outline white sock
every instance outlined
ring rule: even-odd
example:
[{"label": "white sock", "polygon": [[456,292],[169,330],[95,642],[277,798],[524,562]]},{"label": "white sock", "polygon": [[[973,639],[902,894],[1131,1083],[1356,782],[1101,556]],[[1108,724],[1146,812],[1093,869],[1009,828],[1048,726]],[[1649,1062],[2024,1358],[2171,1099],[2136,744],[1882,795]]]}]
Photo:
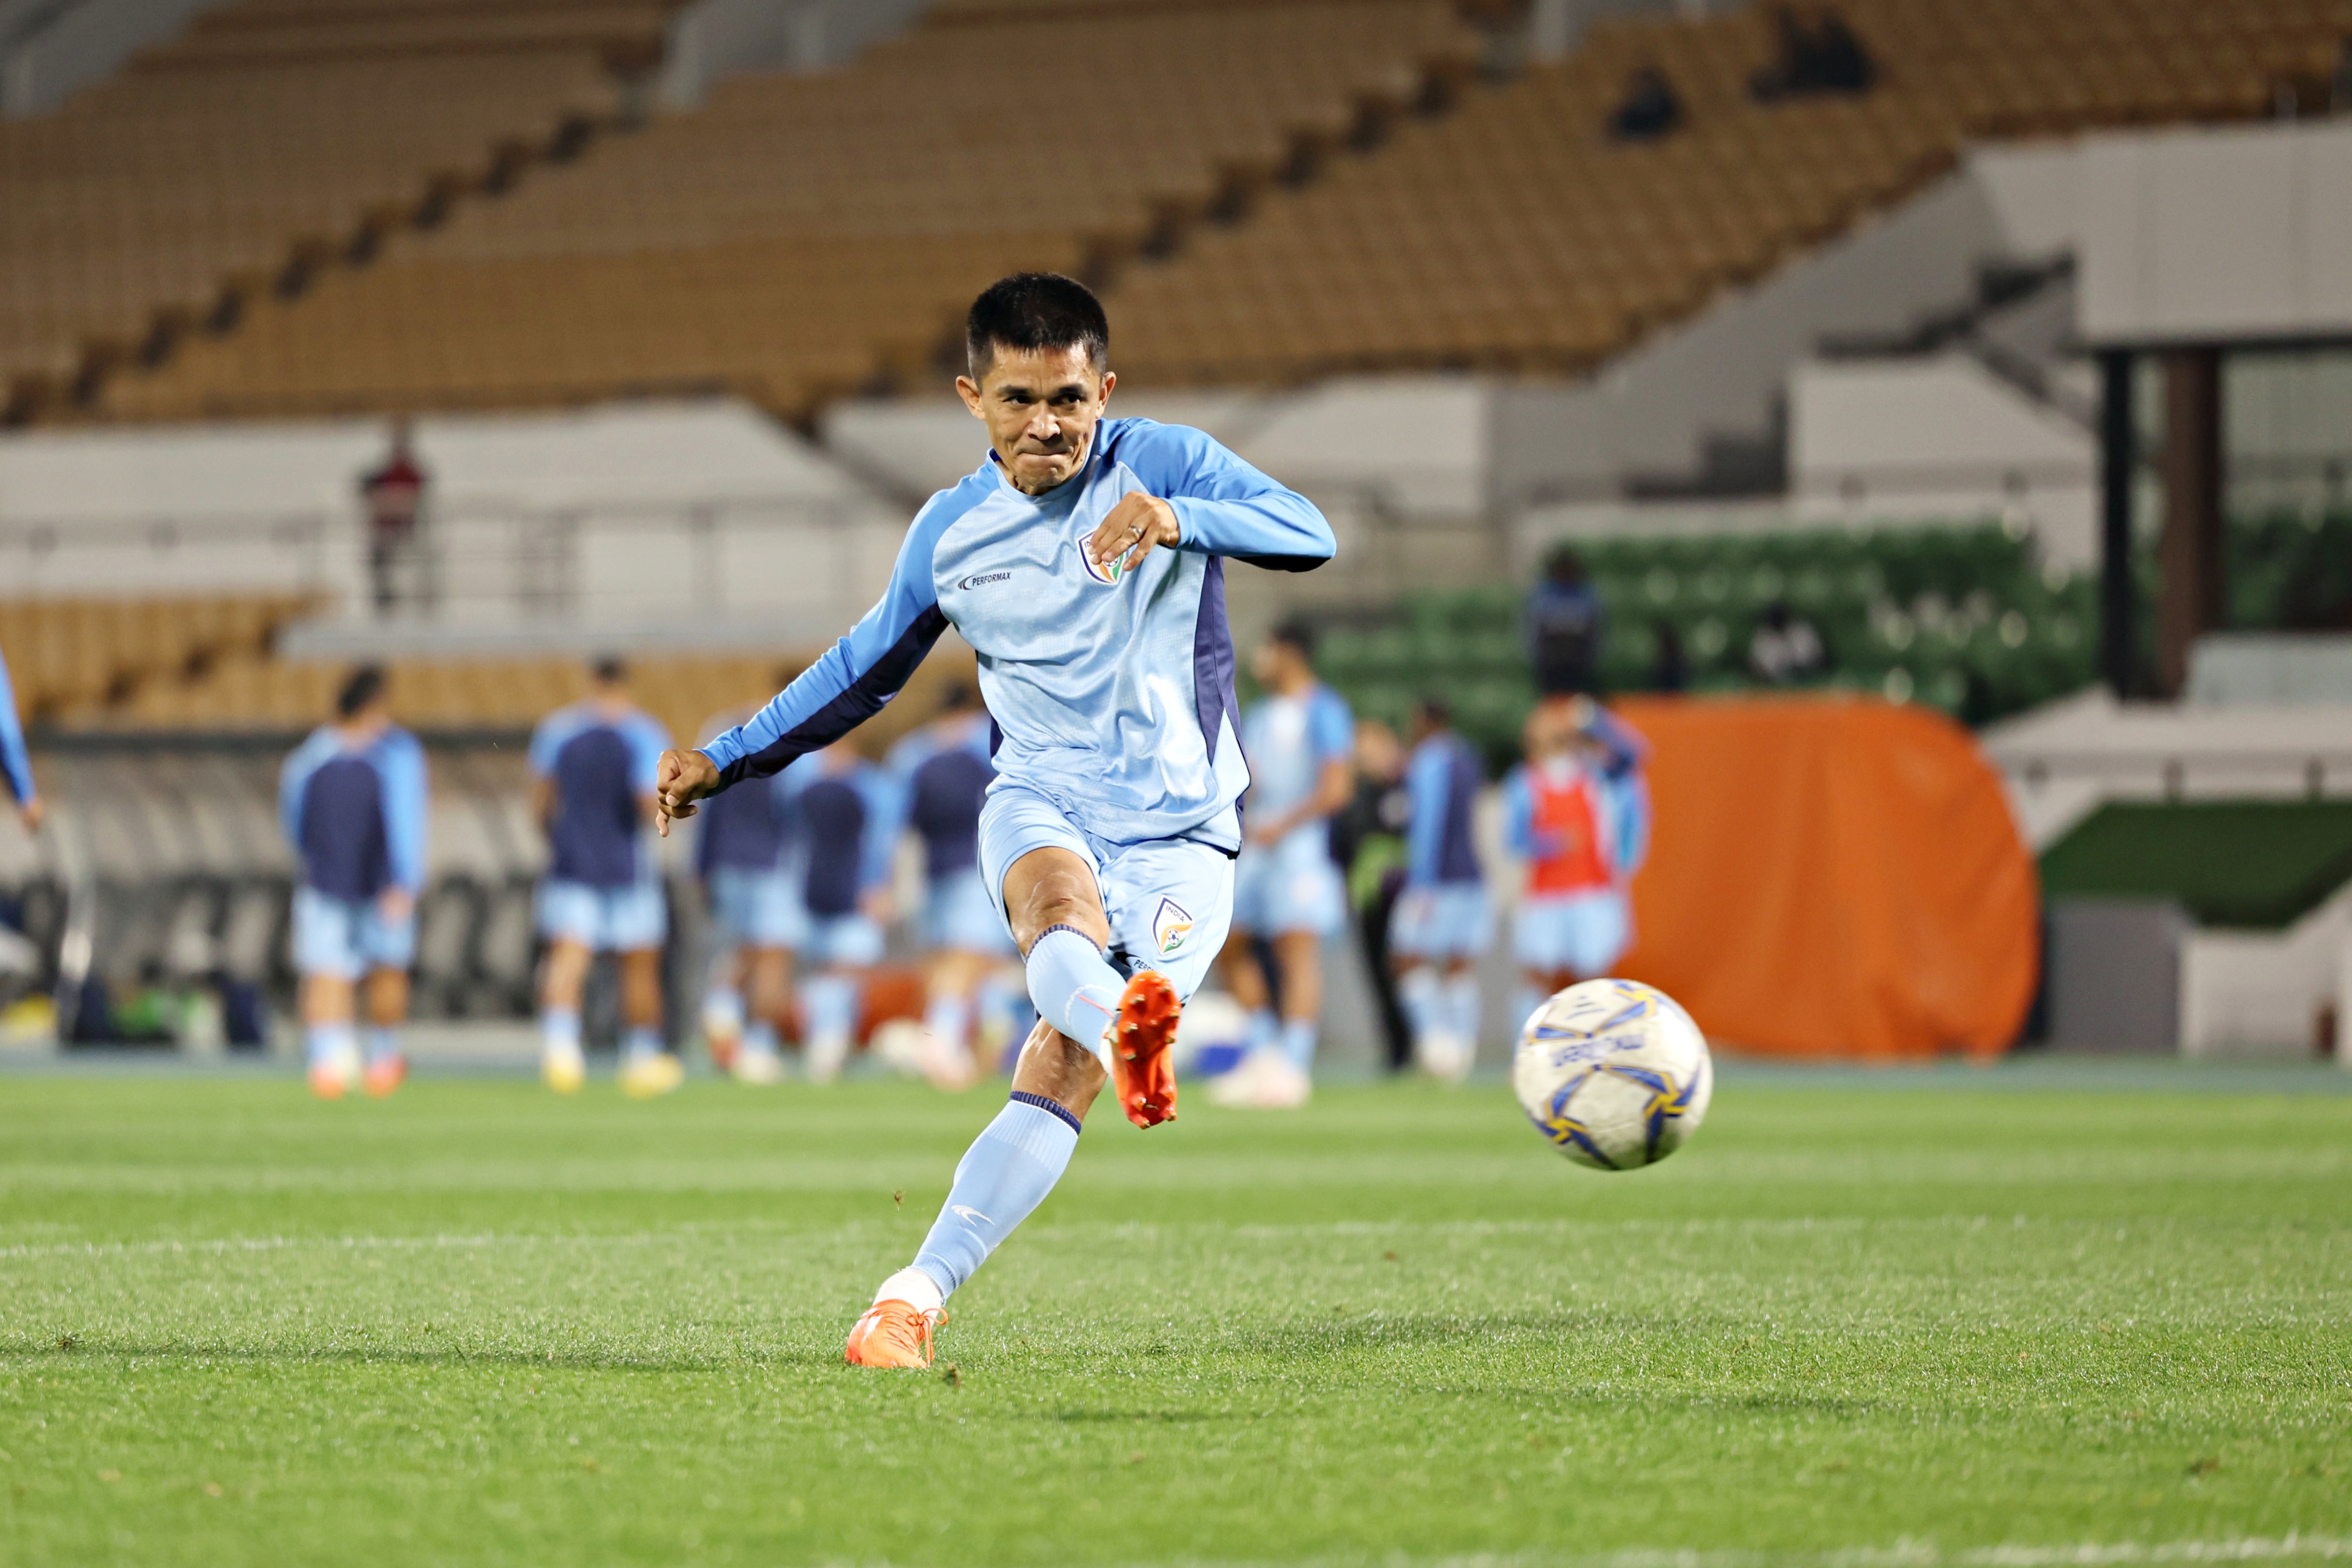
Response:
[{"label": "white sock", "polygon": [[658,1029],[648,1026],[631,1026],[625,1030],[623,1043],[624,1062],[631,1065],[662,1054],[663,1042]]},{"label": "white sock", "polygon": [[745,1011],[740,993],[730,987],[715,987],[706,994],[702,1006],[702,1020],[706,1034],[724,1037],[732,1037],[740,1034],[745,1027]]},{"label": "white sock", "polygon": [[944,993],[931,998],[926,1012],[925,1027],[952,1048],[960,1051],[968,1049],[971,1011],[970,1002],[963,996]]},{"label": "white sock", "polygon": [[576,1059],[582,1056],[580,1016],[574,1009],[549,1008],[542,1011],[541,1023],[544,1049],[549,1056]]},{"label": "white sock", "polygon": [[1479,1033],[1480,997],[1477,978],[1475,972],[1465,972],[1444,981],[1443,1008],[1449,1031],[1458,1037],[1465,1046],[1475,1051]]},{"label": "white sock", "polygon": [[944,1304],[944,1296],[940,1284],[922,1269],[910,1266],[892,1275],[882,1283],[873,1299],[876,1304],[889,1300],[906,1301],[919,1310],[937,1310]]}]

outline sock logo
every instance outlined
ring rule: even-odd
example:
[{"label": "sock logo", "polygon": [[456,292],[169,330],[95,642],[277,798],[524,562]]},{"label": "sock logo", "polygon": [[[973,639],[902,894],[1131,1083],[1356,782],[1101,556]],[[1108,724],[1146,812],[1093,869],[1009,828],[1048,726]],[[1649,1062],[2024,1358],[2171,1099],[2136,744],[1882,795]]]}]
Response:
[{"label": "sock logo", "polygon": [[1163,897],[1155,913],[1152,928],[1157,955],[1163,958],[1171,956],[1181,950],[1192,932],[1194,924],[1192,915],[1171,899]]},{"label": "sock logo", "polygon": [[992,1224],[989,1217],[976,1209],[966,1205],[951,1205],[950,1210],[968,1224]]}]

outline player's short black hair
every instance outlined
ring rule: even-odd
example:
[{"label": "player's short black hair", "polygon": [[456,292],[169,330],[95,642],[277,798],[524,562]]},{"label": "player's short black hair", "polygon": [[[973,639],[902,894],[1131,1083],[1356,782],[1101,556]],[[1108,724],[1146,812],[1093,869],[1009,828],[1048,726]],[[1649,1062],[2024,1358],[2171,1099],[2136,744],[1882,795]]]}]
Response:
[{"label": "player's short black hair", "polygon": [[341,719],[348,720],[373,705],[383,696],[386,684],[386,674],[381,666],[371,663],[355,666],[347,675],[338,692],[335,702],[336,712]]},{"label": "player's short black hair", "polygon": [[1549,581],[1560,585],[1572,587],[1585,581],[1586,571],[1580,555],[1572,545],[1563,542],[1555,545],[1548,553],[1545,563],[1545,573]]},{"label": "player's short black hair", "polygon": [[1311,662],[1316,649],[1318,635],[1312,625],[1301,619],[1290,618],[1278,623],[1267,633],[1266,640],[1270,643],[1286,646],[1297,651],[1302,658]]},{"label": "player's short black hair", "polygon": [[1425,693],[1415,701],[1415,711],[1437,728],[1450,728],[1454,717],[1451,704],[1442,694]]},{"label": "player's short black hair", "polygon": [[1074,279],[1056,273],[1022,272],[1001,279],[977,296],[967,315],[966,345],[969,374],[977,382],[1000,347],[1022,352],[1082,347],[1097,375],[1107,367],[1108,334],[1108,317],[1094,293]]},{"label": "player's short black hair", "polygon": [[606,654],[598,656],[591,662],[590,670],[593,677],[597,682],[607,685],[618,685],[625,682],[630,675],[627,662],[617,655]]}]

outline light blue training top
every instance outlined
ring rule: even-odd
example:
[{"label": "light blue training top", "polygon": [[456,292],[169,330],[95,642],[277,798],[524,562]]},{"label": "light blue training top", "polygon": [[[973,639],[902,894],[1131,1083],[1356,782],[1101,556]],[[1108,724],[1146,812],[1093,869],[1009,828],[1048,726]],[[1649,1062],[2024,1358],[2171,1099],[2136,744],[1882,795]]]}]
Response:
[{"label": "light blue training top", "polygon": [[[1249,781],[1234,732],[1234,652],[1223,607],[1223,556],[1281,570],[1310,570],[1333,555],[1334,535],[1319,510],[1197,430],[1139,419],[1101,420],[1083,467],[1071,479],[1039,498],[1024,494],[1004,477],[993,453],[960,484],[934,496],[910,525],[885,595],[854,628],[751,720],[702,748],[719,768],[722,786],[768,773],[837,738],[882,709],[950,624],[977,652],[982,697],[1001,732],[993,789],[1015,784],[1046,796],[1091,836],[1117,845],[1191,837],[1232,851],[1240,842],[1234,805]],[[1097,571],[1083,546],[1116,502],[1133,491],[1169,500],[1181,523],[1178,548],[1151,550],[1133,572]]]},{"label": "light blue training top", "polygon": [[37,794],[5,657],[0,658],[0,779],[4,779],[14,799],[20,805],[31,802]]},{"label": "light blue training top", "polygon": [[[1313,796],[1328,763],[1348,760],[1353,752],[1353,718],[1343,698],[1318,680],[1297,697],[1268,696],[1249,708],[1242,725],[1242,744],[1254,778],[1246,809],[1260,816],[1288,812]],[[1283,852],[1297,853],[1296,847],[1320,837],[1328,850],[1326,818],[1318,817],[1301,824],[1280,842]]]}]

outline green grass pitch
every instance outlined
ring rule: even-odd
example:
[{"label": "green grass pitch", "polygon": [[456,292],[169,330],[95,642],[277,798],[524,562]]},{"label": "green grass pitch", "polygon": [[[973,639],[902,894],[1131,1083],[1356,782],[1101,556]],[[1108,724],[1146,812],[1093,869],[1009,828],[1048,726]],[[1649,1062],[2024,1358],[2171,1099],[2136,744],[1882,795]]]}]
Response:
[{"label": "green grass pitch", "polygon": [[1727,1074],[1705,1131],[1664,1166],[1622,1176],[1578,1171],[1541,1146],[1500,1087],[1341,1086],[1296,1117],[1254,1119],[1191,1102],[1175,1127],[1139,1134],[1102,1106],[1060,1191],[961,1296],[931,1373],[863,1373],[839,1363],[844,1333],[875,1282],[911,1256],[962,1146],[1001,1101],[882,1084],[754,1092],[708,1081],[645,1106],[600,1083],[568,1103],[517,1081],[423,1080],[389,1102],[311,1103],[294,1082],[257,1077],[0,1078],[0,1563],[1435,1563],[2089,1564],[2352,1555],[2352,1099],[2144,1073],[2108,1091],[2008,1068],[1990,1074]]}]

